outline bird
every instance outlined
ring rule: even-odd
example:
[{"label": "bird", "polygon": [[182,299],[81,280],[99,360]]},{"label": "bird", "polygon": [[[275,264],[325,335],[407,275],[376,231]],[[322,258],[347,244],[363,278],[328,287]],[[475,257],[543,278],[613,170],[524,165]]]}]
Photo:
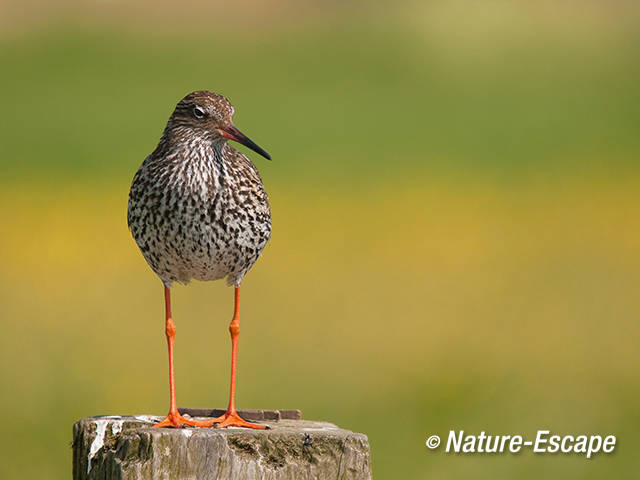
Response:
[{"label": "bird", "polygon": [[[178,102],[168,121],[156,148],[142,163],[133,178],[128,199],[127,220],[130,231],[145,260],[162,282],[164,290],[165,332],[168,347],[170,404],[167,416],[153,427],[242,427],[265,430],[265,425],[247,421],[239,416],[235,406],[236,368],[240,326],[239,309],[241,284],[245,275],[258,259],[271,236],[271,215],[268,197],[257,169],[250,159],[229,144],[229,139],[242,144],[268,160],[271,156],[233,125],[234,108],[226,97],[210,91],[200,90],[188,94]],[[184,418],[177,409],[173,360],[176,328],[171,311],[171,288],[174,283],[188,284],[190,280],[211,281],[225,279],[234,289],[234,312],[229,328],[232,343],[230,390],[228,408],[222,416],[206,420]]]}]

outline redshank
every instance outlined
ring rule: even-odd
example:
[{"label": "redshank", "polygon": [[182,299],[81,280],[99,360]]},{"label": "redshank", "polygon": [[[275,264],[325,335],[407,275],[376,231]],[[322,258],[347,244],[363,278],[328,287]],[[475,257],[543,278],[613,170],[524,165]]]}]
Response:
[{"label": "redshank", "polygon": [[[224,96],[207,91],[197,91],[187,95],[177,105],[169,120],[157,147],[144,161],[133,178],[128,205],[128,226],[147,263],[162,281],[164,287],[166,336],[168,345],[170,401],[169,414],[154,427],[211,426],[219,427],[234,426],[263,429],[264,425],[247,422],[238,415],[235,405],[236,365],[240,327],[239,314],[240,286],[244,276],[256,261],[270,238],[271,222],[268,198],[256,167],[248,158],[228,144],[227,139],[239,142],[268,159],[270,155],[233,126],[234,108]],[[176,402],[173,358],[176,328],[171,313],[170,288],[174,282],[187,283],[192,279],[207,281],[225,278],[235,289],[234,313],[229,328],[232,342],[230,396],[227,411],[220,417],[205,421],[188,420],[179,414]]]}]

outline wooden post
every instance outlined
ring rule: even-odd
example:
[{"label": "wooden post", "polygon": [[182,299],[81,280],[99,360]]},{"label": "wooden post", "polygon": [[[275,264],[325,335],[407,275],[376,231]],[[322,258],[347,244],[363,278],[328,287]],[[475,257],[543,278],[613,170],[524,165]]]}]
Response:
[{"label": "wooden post", "polygon": [[[209,480],[223,479],[371,479],[369,442],[365,435],[341,429],[331,423],[301,420],[300,411],[256,410],[240,410],[240,415],[249,420],[257,420],[270,426],[270,430],[195,428],[173,429],[166,428],[156,429],[149,428],[161,417],[143,416],[108,416],[84,418],[75,423],[73,430],[73,480],[106,479],[132,480],[175,479]],[[197,417],[217,415],[219,411],[188,409],[181,409],[181,413]]]}]

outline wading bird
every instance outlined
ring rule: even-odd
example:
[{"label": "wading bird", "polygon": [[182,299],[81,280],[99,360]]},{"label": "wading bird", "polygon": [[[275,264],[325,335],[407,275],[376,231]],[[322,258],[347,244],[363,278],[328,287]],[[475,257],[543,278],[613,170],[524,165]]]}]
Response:
[{"label": "wading bird", "polygon": [[[249,159],[228,144],[227,139],[239,142],[268,159],[270,155],[233,126],[234,108],[224,96],[207,91],[197,91],[187,95],[177,105],[168,122],[157,147],[144,161],[133,178],[128,205],[128,226],[145,259],[164,285],[166,332],[169,362],[170,409],[166,418],[154,427],[178,427],[185,426],[218,427],[235,426],[264,429],[264,425],[247,422],[238,415],[235,406],[236,364],[240,327],[239,314],[240,287],[243,277],[256,261],[270,238],[271,220],[268,199],[257,169]],[[176,403],[173,355],[176,328],[171,315],[170,288],[174,282],[187,284],[191,279],[206,281],[225,278],[235,289],[235,309],[229,328],[232,342],[230,393],[228,410],[220,417],[205,421],[186,419],[179,414]]]}]

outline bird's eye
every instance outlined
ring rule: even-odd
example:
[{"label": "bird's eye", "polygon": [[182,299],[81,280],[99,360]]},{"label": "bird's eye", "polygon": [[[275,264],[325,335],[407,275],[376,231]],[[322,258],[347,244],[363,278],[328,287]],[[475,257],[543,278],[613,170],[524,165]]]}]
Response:
[{"label": "bird's eye", "polygon": [[193,111],[193,115],[197,118],[203,118],[205,115],[205,113],[203,109],[199,107],[194,107]]}]

